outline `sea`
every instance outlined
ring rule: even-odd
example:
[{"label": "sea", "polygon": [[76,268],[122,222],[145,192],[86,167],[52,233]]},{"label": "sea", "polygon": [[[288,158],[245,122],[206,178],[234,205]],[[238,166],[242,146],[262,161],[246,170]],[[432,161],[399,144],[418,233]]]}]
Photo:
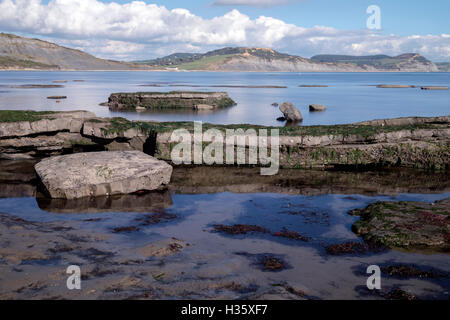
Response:
[{"label": "sea", "polygon": [[[133,120],[178,121],[199,121],[216,124],[255,124],[271,126],[283,126],[284,124],[277,121],[281,114],[278,108],[271,106],[274,103],[292,102],[301,112],[305,120],[300,125],[322,125],[345,124],[377,119],[416,116],[441,116],[450,114],[450,90],[442,91],[421,91],[420,86],[450,86],[450,73],[246,73],[184,72],[32,72],[0,72],[0,109],[35,110],[90,110],[100,117],[122,117]],[[180,91],[225,91],[238,104],[233,107],[211,112],[198,112],[190,110],[134,112],[114,112],[99,104],[108,101],[109,94],[119,92],[147,92],[157,92]],[[24,89],[19,86],[33,84],[54,84],[64,86],[60,88],[32,89]],[[418,88],[398,89],[386,89],[376,88],[380,84],[397,84],[418,86]],[[309,113],[309,104],[321,104],[327,107],[327,112]],[[57,102],[46,97],[55,95],[68,98]],[[327,85],[321,88],[299,87],[303,85]],[[264,86],[277,88],[246,88],[246,86]],[[67,81],[67,83],[53,83],[53,81]],[[76,83],[72,80],[84,80]]]}]

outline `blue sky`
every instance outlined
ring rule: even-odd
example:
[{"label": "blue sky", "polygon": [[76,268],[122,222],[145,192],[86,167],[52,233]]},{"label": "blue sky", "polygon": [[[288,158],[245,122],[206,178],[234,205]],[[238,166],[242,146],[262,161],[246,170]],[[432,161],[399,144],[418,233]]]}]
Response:
[{"label": "blue sky", "polygon": [[[201,52],[227,46],[246,46],[269,47],[285,52],[308,57],[318,53],[352,54],[358,55],[383,53],[393,55],[409,52],[418,52],[436,61],[450,61],[450,0],[419,1],[415,0],[210,0],[183,1],[179,0],[133,2],[128,0],[109,1],[103,0],[0,0],[0,31],[33,36],[83,50],[102,57],[124,60],[145,59],[181,51],[190,52]],[[378,5],[381,10],[381,30],[368,30],[366,26],[367,15],[366,10],[369,5]],[[250,5],[237,5],[237,3],[247,3]]]},{"label": "blue sky", "polygon": [[[197,0],[193,1],[177,0],[167,0],[165,1],[145,1],[149,3],[154,3],[165,6],[169,9],[186,8],[195,14],[206,18],[210,18],[224,14],[234,8],[238,8],[242,12],[253,18],[264,15],[280,19],[286,22],[307,27],[312,27],[316,25],[330,26],[340,29],[359,29],[366,28],[367,15],[366,10],[369,5],[378,5],[382,11],[382,21],[383,31],[400,35],[421,34],[431,34],[450,33],[450,0],[432,0],[428,1],[418,0],[310,0],[294,2],[288,4],[268,7],[242,5],[238,6],[223,6],[211,5],[214,0]],[[127,0],[114,1],[120,3],[129,3]],[[113,2],[103,0],[101,2]]]}]

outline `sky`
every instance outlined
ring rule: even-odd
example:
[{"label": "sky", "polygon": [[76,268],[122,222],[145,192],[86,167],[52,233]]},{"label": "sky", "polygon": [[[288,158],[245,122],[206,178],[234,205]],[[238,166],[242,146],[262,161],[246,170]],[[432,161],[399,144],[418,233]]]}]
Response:
[{"label": "sky", "polygon": [[[434,61],[450,61],[450,1],[446,0],[234,0],[192,0],[142,1],[120,0],[113,1],[101,0],[0,0],[0,31],[43,39],[65,46],[82,50],[103,58],[129,61],[154,58],[177,52],[204,52],[228,46],[251,47],[267,47],[286,53],[309,57],[318,54],[342,54],[359,55],[382,54],[395,55],[412,52],[417,52]],[[370,19],[371,22],[379,22],[379,29],[372,29],[377,24],[368,27],[367,21],[375,12],[367,12],[368,7],[376,5],[379,9],[379,19]]]}]

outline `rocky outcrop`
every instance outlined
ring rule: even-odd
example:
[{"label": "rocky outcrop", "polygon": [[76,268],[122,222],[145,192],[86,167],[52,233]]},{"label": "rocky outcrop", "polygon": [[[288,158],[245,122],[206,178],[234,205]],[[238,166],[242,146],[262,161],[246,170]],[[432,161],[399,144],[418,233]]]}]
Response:
[{"label": "rocky outcrop", "polygon": [[40,119],[33,118],[32,122],[28,120],[11,122],[0,122],[0,138],[15,137],[21,137],[63,131],[74,133],[79,133],[85,120],[96,117],[94,113],[86,111],[74,111],[72,112],[51,112],[40,114],[42,113],[33,113]]},{"label": "rocky outcrop", "polygon": [[197,110],[212,109],[228,107],[232,106],[236,104],[225,92],[170,92],[166,93],[154,92],[140,92],[138,93],[115,93],[111,94],[107,104],[111,110],[123,110],[125,111],[141,109],[172,109],[187,108]]},{"label": "rocky outcrop", "polygon": [[75,199],[87,197],[108,196],[112,195],[129,194],[139,191],[149,191],[156,190],[169,184],[172,172],[172,167],[164,162],[138,151],[128,151],[124,152],[101,152],[83,153],[47,158],[36,164],[35,169],[50,198],[65,199]]},{"label": "rocky outcrop", "polygon": [[[370,121],[352,125],[318,126],[307,127],[303,126],[278,128],[280,135],[279,141],[280,147],[280,167],[287,168],[309,169],[314,168],[372,167],[405,167],[429,169],[446,170],[450,161],[450,117],[434,117],[432,118],[405,118]],[[171,152],[176,143],[170,141],[170,133],[161,133],[157,138],[159,158],[169,160],[171,156]],[[210,126],[224,131],[228,126]],[[271,145],[270,137],[267,144]]]},{"label": "rocky outcrop", "polygon": [[283,114],[285,119],[289,122],[299,122],[303,120],[303,118],[300,112],[292,103],[286,102],[287,103],[283,103],[280,107],[280,110]]},{"label": "rocky outcrop", "polygon": [[[323,168],[347,166],[394,166],[418,168],[446,170],[450,161],[450,116],[423,118],[416,117],[368,121],[350,125],[267,127],[243,125],[244,130],[251,129],[278,129],[280,136],[280,166],[284,168]],[[171,135],[174,130],[182,128],[188,130],[193,138],[194,124],[189,122],[175,123],[132,121],[122,118],[89,118],[93,114],[87,114],[85,120],[68,116],[79,117],[79,113],[52,113],[41,116],[34,116],[33,121],[0,122],[0,156],[5,159],[26,159],[71,153],[91,151],[125,151],[138,150],[163,160],[171,161],[171,152],[177,142],[171,140]],[[237,129],[236,125],[232,126],[204,124],[203,129],[216,128],[225,135],[227,129]],[[203,149],[210,144],[204,141]],[[270,148],[271,142],[270,136],[267,142]],[[46,121],[40,122],[44,116]]]},{"label": "rocky outcrop", "polygon": [[0,117],[5,119],[0,122],[0,158],[7,159],[24,159],[73,152],[74,149],[79,147],[88,148],[95,146],[95,143],[81,135],[83,125],[86,120],[93,118],[95,114],[85,111],[63,112],[53,112],[11,111],[0,111]]},{"label": "rocky outcrop", "polygon": [[366,208],[351,211],[350,214],[359,216],[362,218],[353,225],[353,230],[367,241],[393,248],[420,249],[430,249],[446,251],[450,250],[450,222],[448,209],[450,205],[450,198],[445,200],[436,202],[432,204],[428,203],[412,202],[380,202],[370,205]]}]

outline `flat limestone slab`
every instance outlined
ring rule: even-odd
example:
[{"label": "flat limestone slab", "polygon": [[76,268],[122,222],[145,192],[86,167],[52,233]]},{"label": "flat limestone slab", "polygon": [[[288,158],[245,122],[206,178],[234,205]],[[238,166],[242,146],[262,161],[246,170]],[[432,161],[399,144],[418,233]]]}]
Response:
[{"label": "flat limestone slab", "polygon": [[152,191],[169,184],[173,168],[165,162],[138,151],[124,151],[120,152],[104,152],[82,153],[47,158],[36,164],[35,169],[43,184],[46,188],[51,198],[62,199],[72,199],[133,193],[142,190]]}]

